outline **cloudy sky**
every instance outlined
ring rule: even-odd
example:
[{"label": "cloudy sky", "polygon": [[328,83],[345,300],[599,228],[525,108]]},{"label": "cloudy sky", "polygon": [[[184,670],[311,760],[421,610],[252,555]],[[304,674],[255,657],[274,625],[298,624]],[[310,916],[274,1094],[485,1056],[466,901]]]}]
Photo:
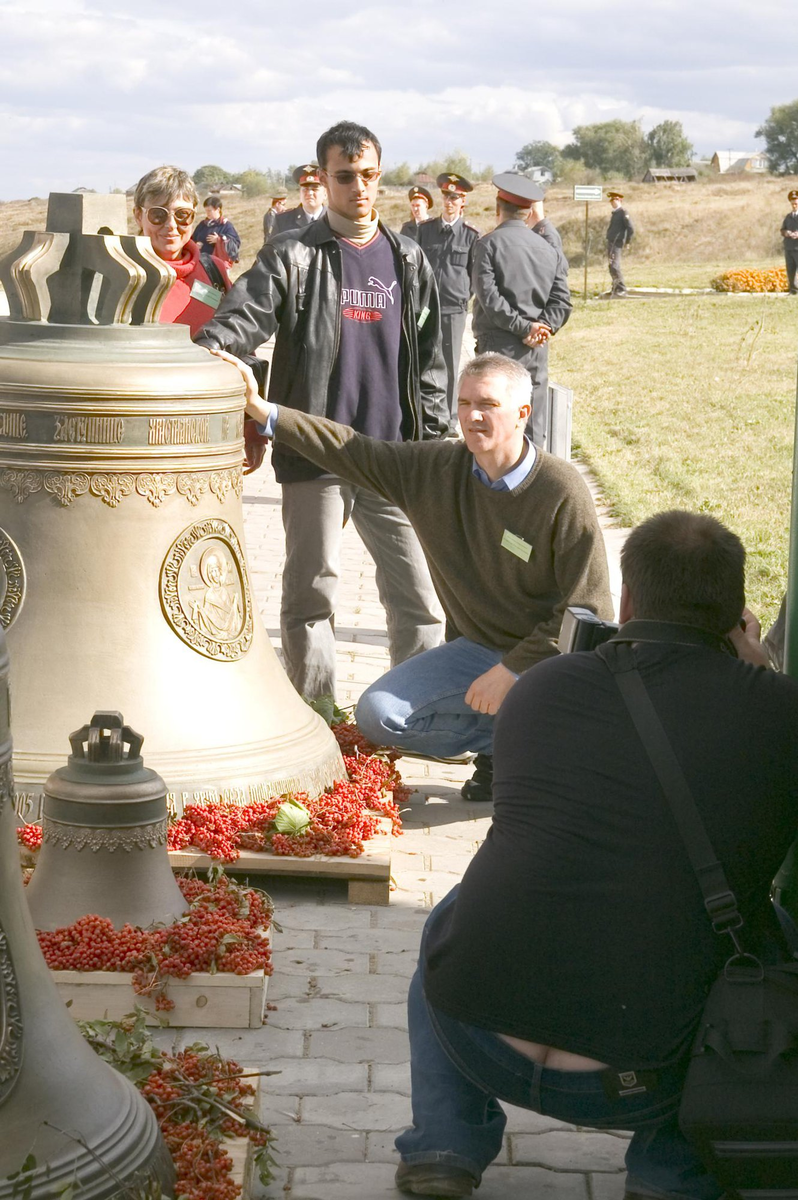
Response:
[{"label": "cloudy sky", "polygon": [[210,162],[235,172],[249,166],[278,168],[311,157],[318,133],[340,118],[354,119],[372,127],[382,141],[385,163],[419,162],[460,147],[479,165],[509,167],[519,146],[537,138],[565,144],[574,125],[616,118],[641,119],[645,130],[667,117],[680,120],[698,151],[761,149],[753,134],[771,107],[798,97],[791,9],[788,0],[744,3],[739,0],[555,0],[551,6],[498,5],[482,0],[320,3],[316,0],[194,0],[189,4],[150,0],[51,0],[0,0],[3,51],[0,60],[0,199],[16,199],[84,186],[103,190],[129,186],[151,166],[170,161],[191,170]]}]

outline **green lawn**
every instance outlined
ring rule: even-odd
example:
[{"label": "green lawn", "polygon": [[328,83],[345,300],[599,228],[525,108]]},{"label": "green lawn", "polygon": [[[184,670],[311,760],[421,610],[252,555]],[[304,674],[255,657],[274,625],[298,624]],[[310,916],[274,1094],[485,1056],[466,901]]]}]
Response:
[{"label": "green lawn", "polygon": [[739,533],[748,551],[748,601],[766,624],[774,617],[785,585],[798,342],[798,301],[766,297],[738,299],[721,296],[577,303],[571,321],[551,345],[550,378],[574,389],[574,445],[599,477],[606,499],[620,524],[633,524],[659,510],[674,506],[712,513]]}]

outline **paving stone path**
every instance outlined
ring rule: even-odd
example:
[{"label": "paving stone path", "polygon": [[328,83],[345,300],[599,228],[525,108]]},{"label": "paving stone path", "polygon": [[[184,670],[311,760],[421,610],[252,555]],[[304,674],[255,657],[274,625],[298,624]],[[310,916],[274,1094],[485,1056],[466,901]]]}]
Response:
[{"label": "paving stone path", "polygon": [[[202,1037],[241,1062],[281,1072],[263,1081],[262,1117],[276,1131],[279,1168],[275,1182],[254,1196],[295,1200],[399,1200],[392,1181],[398,1159],[392,1141],[410,1117],[406,990],[416,961],[422,925],[430,909],[459,879],[486,833],[491,818],[484,806],[464,804],[458,793],[469,769],[406,758],[398,764],[406,781],[416,789],[404,818],[404,835],[393,842],[392,871],[396,884],[389,907],[350,906],[343,884],[278,880],[269,883],[283,932],[275,935],[274,968],[267,999],[275,1006],[262,1030],[183,1030],[183,1044]],[[622,1200],[626,1135],[583,1131],[527,1111],[509,1108],[508,1132],[500,1159],[488,1171],[478,1193],[480,1200]],[[352,527],[345,531],[337,621],[339,704],[350,705],[389,664],[383,611],[376,597],[373,564]],[[279,597],[283,550],[279,489],[268,466],[246,480],[244,500],[248,555],[255,595],[272,642],[279,648]],[[618,592],[617,554],[625,532],[611,529],[601,508],[613,573],[613,591]]]}]

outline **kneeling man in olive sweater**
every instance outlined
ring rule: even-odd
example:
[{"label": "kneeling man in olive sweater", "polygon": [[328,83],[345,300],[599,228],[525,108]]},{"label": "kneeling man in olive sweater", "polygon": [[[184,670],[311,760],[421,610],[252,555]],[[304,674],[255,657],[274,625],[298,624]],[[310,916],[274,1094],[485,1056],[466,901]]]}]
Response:
[{"label": "kneeling man in olive sweater", "polygon": [[566,606],[586,606],[604,620],[613,617],[604,544],[589,491],[574,466],[535,447],[524,432],[531,410],[531,377],[523,367],[497,352],[480,355],[467,364],[460,378],[458,412],[464,440],[390,442],[368,438],[343,425],[262,400],[250,370],[224,351],[212,351],[240,368],[247,386],[246,409],[261,425],[262,435],[297,452],[332,473],[378,494],[407,513],[426,555],[432,578],[447,618],[446,643],[408,659],[384,675],[364,693],[356,708],[357,725],[374,742],[441,759],[476,751],[475,773],[462,790],[467,800],[491,800],[493,719],[520,674],[557,651],[557,639]]}]

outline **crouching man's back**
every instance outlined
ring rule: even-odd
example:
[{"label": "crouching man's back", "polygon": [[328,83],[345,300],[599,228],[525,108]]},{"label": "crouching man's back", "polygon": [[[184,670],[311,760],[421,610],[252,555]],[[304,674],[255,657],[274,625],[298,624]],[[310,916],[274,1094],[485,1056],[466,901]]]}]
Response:
[{"label": "crouching man's back", "polygon": [[[677,1114],[687,1059],[710,984],[730,952],[712,932],[693,869],[645,750],[601,652],[551,657],[523,674],[504,702],[495,726],[494,823],[461,884],[434,910],[426,926],[419,970],[409,997],[414,1126],[396,1140],[403,1159],[396,1183],[414,1195],[467,1195],[500,1149],[505,1117],[493,1096],[578,1125],[634,1130],[627,1154],[627,1200],[718,1200],[722,1191],[678,1130]],[[798,684],[765,668],[754,617],[742,632],[744,551],[736,536],[710,517],[676,511],[658,515],[633,531],[622,553],[623,588],[618,639],[627,644],[692,792],[745,920],[746,944],[772,960],[787,952],[769,897],[771,881],[793,840],[798,814]]]}]

